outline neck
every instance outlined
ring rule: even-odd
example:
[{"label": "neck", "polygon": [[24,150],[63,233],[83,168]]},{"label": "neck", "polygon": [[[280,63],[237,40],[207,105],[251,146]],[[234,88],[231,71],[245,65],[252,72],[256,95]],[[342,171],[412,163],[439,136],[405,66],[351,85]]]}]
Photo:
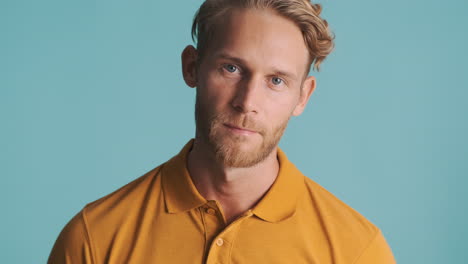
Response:
[{"label": "neck", "polygon": [[188,170],[193,181],[197,189],[204,198],[208,200],[216,200],[221,206],[225,217],[226,223],[230,223],[241,214],[250,209],[261,199],[271,186],[277,177],[279,169],[279,164],[277,158],[277,152],[276,148],[261,162],[249,168],[234,168],[226,167],[218,162],[210,150],[209,147],[196,139],[192,149],[188,156]]}]

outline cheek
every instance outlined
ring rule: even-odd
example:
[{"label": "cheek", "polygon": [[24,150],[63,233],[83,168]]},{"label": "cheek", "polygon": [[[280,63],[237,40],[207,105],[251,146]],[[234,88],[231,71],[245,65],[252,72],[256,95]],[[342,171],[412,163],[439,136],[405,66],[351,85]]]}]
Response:
[{"label": "cheek", "polygon": [[271,120],[284,120],[290,117],[292,114],[297,104],[297,98],[294,98],[296,97],[289,95],[283,94],[279,96],[281,97],[269,98],[270,99],[267,103],[269,111],[269,118],[271,118]]},{"label": "cheek", "polygon": [[208,105],[214,106],[215,108],[219,108],[229,103],[230,99],[232,96],[234,84],[233,84],[232,80],[228,80],[221,78],[217,76],[208,76],[204,82],[200,86],[197,91],[200,95],[201,99]]}]

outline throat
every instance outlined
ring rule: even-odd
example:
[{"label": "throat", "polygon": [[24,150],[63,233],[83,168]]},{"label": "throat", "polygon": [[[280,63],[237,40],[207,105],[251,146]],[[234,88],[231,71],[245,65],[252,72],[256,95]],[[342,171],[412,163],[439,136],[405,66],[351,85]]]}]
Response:
[{"label": "throat", "polygon": [[247,211],[255,206],[265,195],[273,184],[277,177],[279,170],[279,164],[276,150],[271,153],[265,160],[254,166],[247,168],[228,168],[221,166],[212,160],[206,159],[207,155],[199,155],[194,147],[188,157],[187,168],[194,184],[199,193],[207,200],[213,200],[217,202],[224,216],[226,223],[230,223]]}]

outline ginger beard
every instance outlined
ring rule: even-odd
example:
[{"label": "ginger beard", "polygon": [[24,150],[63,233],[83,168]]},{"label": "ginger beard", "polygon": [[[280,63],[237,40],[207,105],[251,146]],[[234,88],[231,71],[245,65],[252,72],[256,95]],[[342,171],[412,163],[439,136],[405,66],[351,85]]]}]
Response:
[{"label": "ginger beard", "polygon": [[[245,168],[254,166],[265,159],[277,146],[287,126],[290,116],[275,127],[271,128],[259,123],[248,116],[240,113],[236,114],[219,113],[211,114],[203,106],[197,93],[196,97],[195,112],[195,118],[197,129],[197,137],[201,137],[208,145],[211,149],[217,161],[227,167],[236,168]],[[249,136],[241,135],[236,135],[228,131],[224,124],[227,123],[242,128],[258,132],[258,134]],[[251,144],[249,142],[251,136],[261,136],[261,143]],[[248,145],[249,149],[245,149],[245,145]]]}]

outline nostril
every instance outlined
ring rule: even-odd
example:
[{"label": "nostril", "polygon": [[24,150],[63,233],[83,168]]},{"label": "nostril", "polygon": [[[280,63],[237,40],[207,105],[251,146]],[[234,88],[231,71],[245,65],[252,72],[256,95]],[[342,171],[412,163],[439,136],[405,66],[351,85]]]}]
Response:
[{"label": "nostril", "polygon": [[244,109],[241,105],[234,102],[231,104],[235,111],[242,113],[244,112]]}]

